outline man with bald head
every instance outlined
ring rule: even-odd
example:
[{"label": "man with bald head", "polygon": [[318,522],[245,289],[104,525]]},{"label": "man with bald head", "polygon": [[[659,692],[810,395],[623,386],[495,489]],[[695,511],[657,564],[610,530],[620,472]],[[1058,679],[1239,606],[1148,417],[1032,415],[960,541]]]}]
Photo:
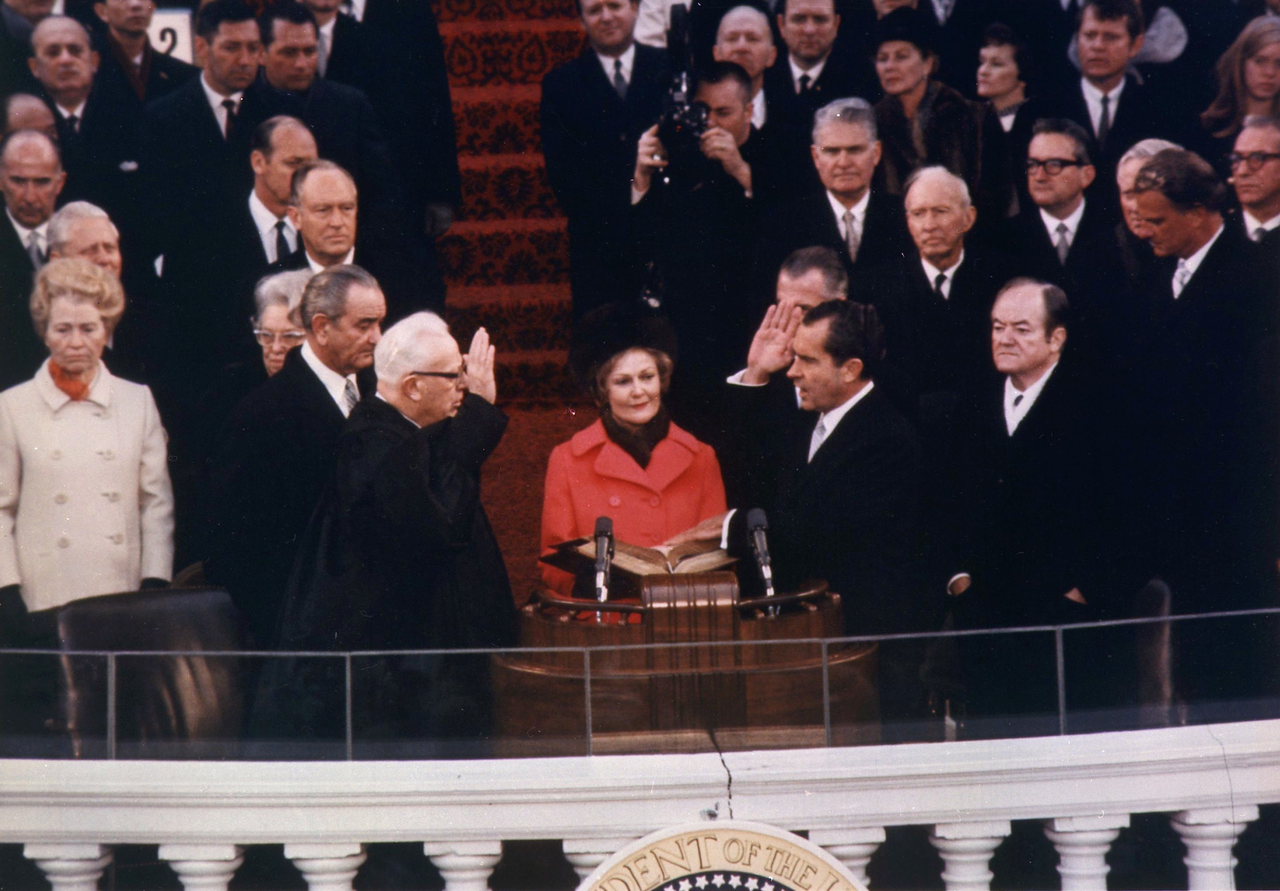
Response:
[{"label": "man with bald head", "polygon": [[57,129],[54,117],[48,106],[36,96],[25,93],[15,93],[4,100],[4,108],[3,121],[0,125],[0,136],[26,129],[39,131],[56,140],[57,136]]},{"label": "man with bald head", "polygon": [[100,59],[83,24],[68,16],[54,15],[41,21],[32,34],[33,56],[27,61],[55,117],[60,148],[67,176],[66,199],[89,201],[106,209],[129,229],[136,212],[139,195],[138,176],[138,116],[118,106],[113,98],[94,87]]},{"label": "man with bald head", "polygon": [[763,128],[768,121],[765,95],[763,91],[765,71],[775,64],[777,53],[767,16],[754,6],[741,5],[728,10],[720,21],[711,55],[717,62],[732,62],[739,65],[746,71],[751,83],[751,124],[757,129]]},{"label": "man with bald head", "polygon": [[[481,501],[481,467],[501,440],[508,419],[495,405],[494,351],[485,328],[478,329],[465,358],[444,322],[432,313],[415,313],[389,328],[376,348],[377,394],[356,406],[343,431],[329,484],[305,534],[282,615],[280,644],[287,649],[356,650],[481,648],[513,645],[515,611],[504,563]],[[490,729],[487,657],[465,656],[426,660],[411,657],[362,661],[362,683],[377,682],[380,714],[358,716],[362,736],[380,738],[477,736]],[[282,694],[279,711],[286,726],[305,726],[342,739],[342,709],[308,712],[322,699],[267,685],[269,706]],[[325,677],[307,672],[292,678],[305,689],[311,677],[323,683]]]},{"label": "man with bald head", "polygon": [[45,356],[45,349],[33,332],[28,306],[34,274],[48,259],[48,224],[66,179],[56,145],[49,137],[36,131],[23,130],[7,135],[0,144],[0,188],[5,202],[5,220],[0,221],[0,389],[29,378]]}]

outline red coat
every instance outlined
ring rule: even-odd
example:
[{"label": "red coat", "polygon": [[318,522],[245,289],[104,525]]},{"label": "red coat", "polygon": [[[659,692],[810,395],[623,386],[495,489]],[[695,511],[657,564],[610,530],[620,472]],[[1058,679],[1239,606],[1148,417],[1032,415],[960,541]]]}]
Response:
[{"label": "red coat", "polygon": [[[650,548],[726,509],[725,492],[715,450],[672,423],[667,437],[654,447],[648,467],[644,468],[606,435],[602,422],[598,421],[552,451],[547,471],[540,543],[545,554],[558,542],[592,535],[597,517],[608,516],[613,520],[616,539]],[[542,569],[544,582],[564,594],[571,593],[572,576],[544,565]]]}]

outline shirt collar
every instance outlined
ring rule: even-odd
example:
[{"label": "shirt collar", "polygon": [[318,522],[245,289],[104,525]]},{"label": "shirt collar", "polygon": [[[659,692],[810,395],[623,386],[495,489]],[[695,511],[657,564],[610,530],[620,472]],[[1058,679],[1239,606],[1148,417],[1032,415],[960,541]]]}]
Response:
[{"label": "shirt collar", "polygon": [[[852,211],[854,218],[860,223],[864,222],[871,192],[869,187],[864,193],[861,199],[848,209]],[[830,191],[826,191],[826,196],[838,221],[842,221],[846,208]]]},{"label": "shirt collar", "polygon": [[273,231],[280,220],[284,220],[288,229],[293,230],[294,228],[288,216],[276,217],[265,205],[257,195],[255,191],[251,191],[248,202],[250,212],[256,227],[260,235],[264,236]]},{"label": "shirt collar", "polygon": [[224,96],[213,89],[209,84],[206,78],[206,74],[202,71],[199,81],[208,101],[216,116],[225,111],[222,106],[222,102],[229,98],[238,104],[243,99],[243,91],[238,91],[228,96]]},{"label": "shirt collar", "polygon": [[956,263],[946,270],[939,269],[922,257],[920,258],[922,266],[931,287],[939,274],[945,274],[947,277],[946,285],[949,293],[949,288],[953,281],[955,275],[964,262],[965,256],[964,250],[962,249],[960,256]]},{"label": "shirt collar", "polygon": [[1188,279],[1193,276],[1200,265],[1201,265],[1209,251],[1224,231],[1225,225],[1219,227],[1212,237],[1198,250],[1190,257],[1185,260],[1182,264],[1188,271]]},{"label": "shirt collar", "polygon": [[1260,220],[1246,209],[1242,211],[1246,233],[1251,234],[1256,228],[1260,227],[1268,232],[1280,227],[1280,213],[1266,221]]},{"label": "shirt collar", "polygon": [[[1082,77],[1080,82],[1084,96],[1091,105],[1100,106],[1104,93],[1086,79]],[[1106,95],[1110,97],[1110,111],[1113,121],[1119,99],[1126,85],[1126,78],[1122,78],[1118,85]]]},{"label": "shirt collar", "polygon": [[1058,224],[1066,224],[1070,239],[1073,243],[1084,212],[1086,201],[1082,199],[1076,210],[1063,220],[1051,215],[1043,208],[1039,209],[1040,216],[1046,228],[1050,234],[1051,241],[1056,239]]},{"label": "shirt collar", "polygon": [[[1055,362],[1038,380],[1023,391],[1019,391],[1014,385],[1011,377],[1006,377],[1004,392],[1004,411],[1008,433],[1012,435],[1021,421],[1030,410],[1059,363]],[[1015,406],[1014,401],[1020,395],[1024,398]]]},{"label": "shirt collar", "polygon": [[764,91],[761,89],[752,97],[752,124],[757,129],[762,128],[766,122],[766,107]]},{"label": "shirt collar", "polygon": [[343,376],[323,363],[311,348],[309,341],[304,341],[300,351],[302,358],[324,386],[345,417],[344,402],[345,387],[349,380],[359,388],[354,375]]},{"label": "shirt collar", "polygon": [[47,250],[48,246],[47,233],[48,221],[32,229],[25,227],[15,219],[10,211],[6,208],[6,215],[17,233],[24,249],[28,246],[30,235],[33,231],[38,235],[43,249]]},{"label": "shirt collar", "polygon": [[819,417],[818,422],[823,424],[825,431],[825,439],[829,439],[836,428],[853,407],[874,389],[874,381],[869,381],[864,387],[839,406],[823,413]]},{"label": "shirt collar", "polygon": [[326,24],[318,28],[319,34],[323,36],[327,46],[331,47],[335,24],[337,20],[337,15]]},{"label": "shirt collar", "polygon": [[622,75],[628,84],[631,83],[634,60],[636,52],[635,45],[633,41],[630,46],[620,55],[616,57],[607,56],[597,52],[595,53],[605,73],[607,80],[612,84],[614,76],[614,65],[616,60],[621,62]]},{"label": "shirt collar", "polygon": [[368,0],[350,0],[350,9],[348,13],[351,17],[358,21],[362,21]]},{"label": "shirt collar", "polygon": [[[305,252],[305,244],[304,247],[304,254],[311,271],[316,274],[323,272],[329,267],[322,266],[313,259],[309,252]],[[346,256],[340,263],[334,265],[351,265],[354,261],[355,248],[353,247]]]},{"label": "shirt collar", "polygon": [[422,429],[422,425],[418,423],[406,415],[395,406],[385,399],[381,392],[375,391],[374,396],[376,399],[380,400],[395,410],[407,421],[412,424],[417,429]]},{"label": "shirt collar", "polygon": [[84,112],[87,102],[87,96],[86,99],[81,101],[75,108],[67,110],[55,101],[54,105],[56,112],[65,120],[74,114],[79,122],[83,122],[84,116]]},{"label": "shirt collar", "polygon": [[811,89],[814,82],[820,77],[826,62],[829,58],[829,55],[808,69],[801,68],[797,63],[792,55],[788,54],[788,60],[792,76],[793,87],[798,91],[801,75],[808,75]]}]

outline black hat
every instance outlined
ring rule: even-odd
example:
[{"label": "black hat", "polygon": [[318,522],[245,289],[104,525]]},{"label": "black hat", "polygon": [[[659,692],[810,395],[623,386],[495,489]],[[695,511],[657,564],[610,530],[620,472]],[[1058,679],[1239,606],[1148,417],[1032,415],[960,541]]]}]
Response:
[{"label": "black hat", "polygon": [[904,41],[914,44],[926,55],[936,55],[934,29],[917,9],[910,7],[900,7],[886,14],[876,25],[874,47],[877,51],[883,43],[891,41]]},{"label": "black hat", "polygon": [[620,353],[633,348],[646,348],[666,353],[674,362],[676,355],[676,336],[665,316],[636,301],[602,306],[588,313],[577,326],[569,354],[569,365],[578,384],[590,392],[596,374],[601,366]]}]

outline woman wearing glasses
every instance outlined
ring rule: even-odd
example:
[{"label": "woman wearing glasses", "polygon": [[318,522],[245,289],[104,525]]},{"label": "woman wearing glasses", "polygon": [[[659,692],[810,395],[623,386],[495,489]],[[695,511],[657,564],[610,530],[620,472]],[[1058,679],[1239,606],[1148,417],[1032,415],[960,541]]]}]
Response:
[{"label": "woman wearing glasses", "polygon": [[[663,403],[673,371],[674,333],[664,319],[628,307],[606,306],[584,317],[571,354],[571,364],[598,406],[601,418],[552,451],[547,472],[540,539],[544,553],[565,540],[592,535],[597,517],[606,516],[613,520],[616,539],[649,548],[725,510],[725,490],[714,450],[671,422]],[[543,566],[543,581],[561,594],[571,594],[574,580],[567,572]]]}]

